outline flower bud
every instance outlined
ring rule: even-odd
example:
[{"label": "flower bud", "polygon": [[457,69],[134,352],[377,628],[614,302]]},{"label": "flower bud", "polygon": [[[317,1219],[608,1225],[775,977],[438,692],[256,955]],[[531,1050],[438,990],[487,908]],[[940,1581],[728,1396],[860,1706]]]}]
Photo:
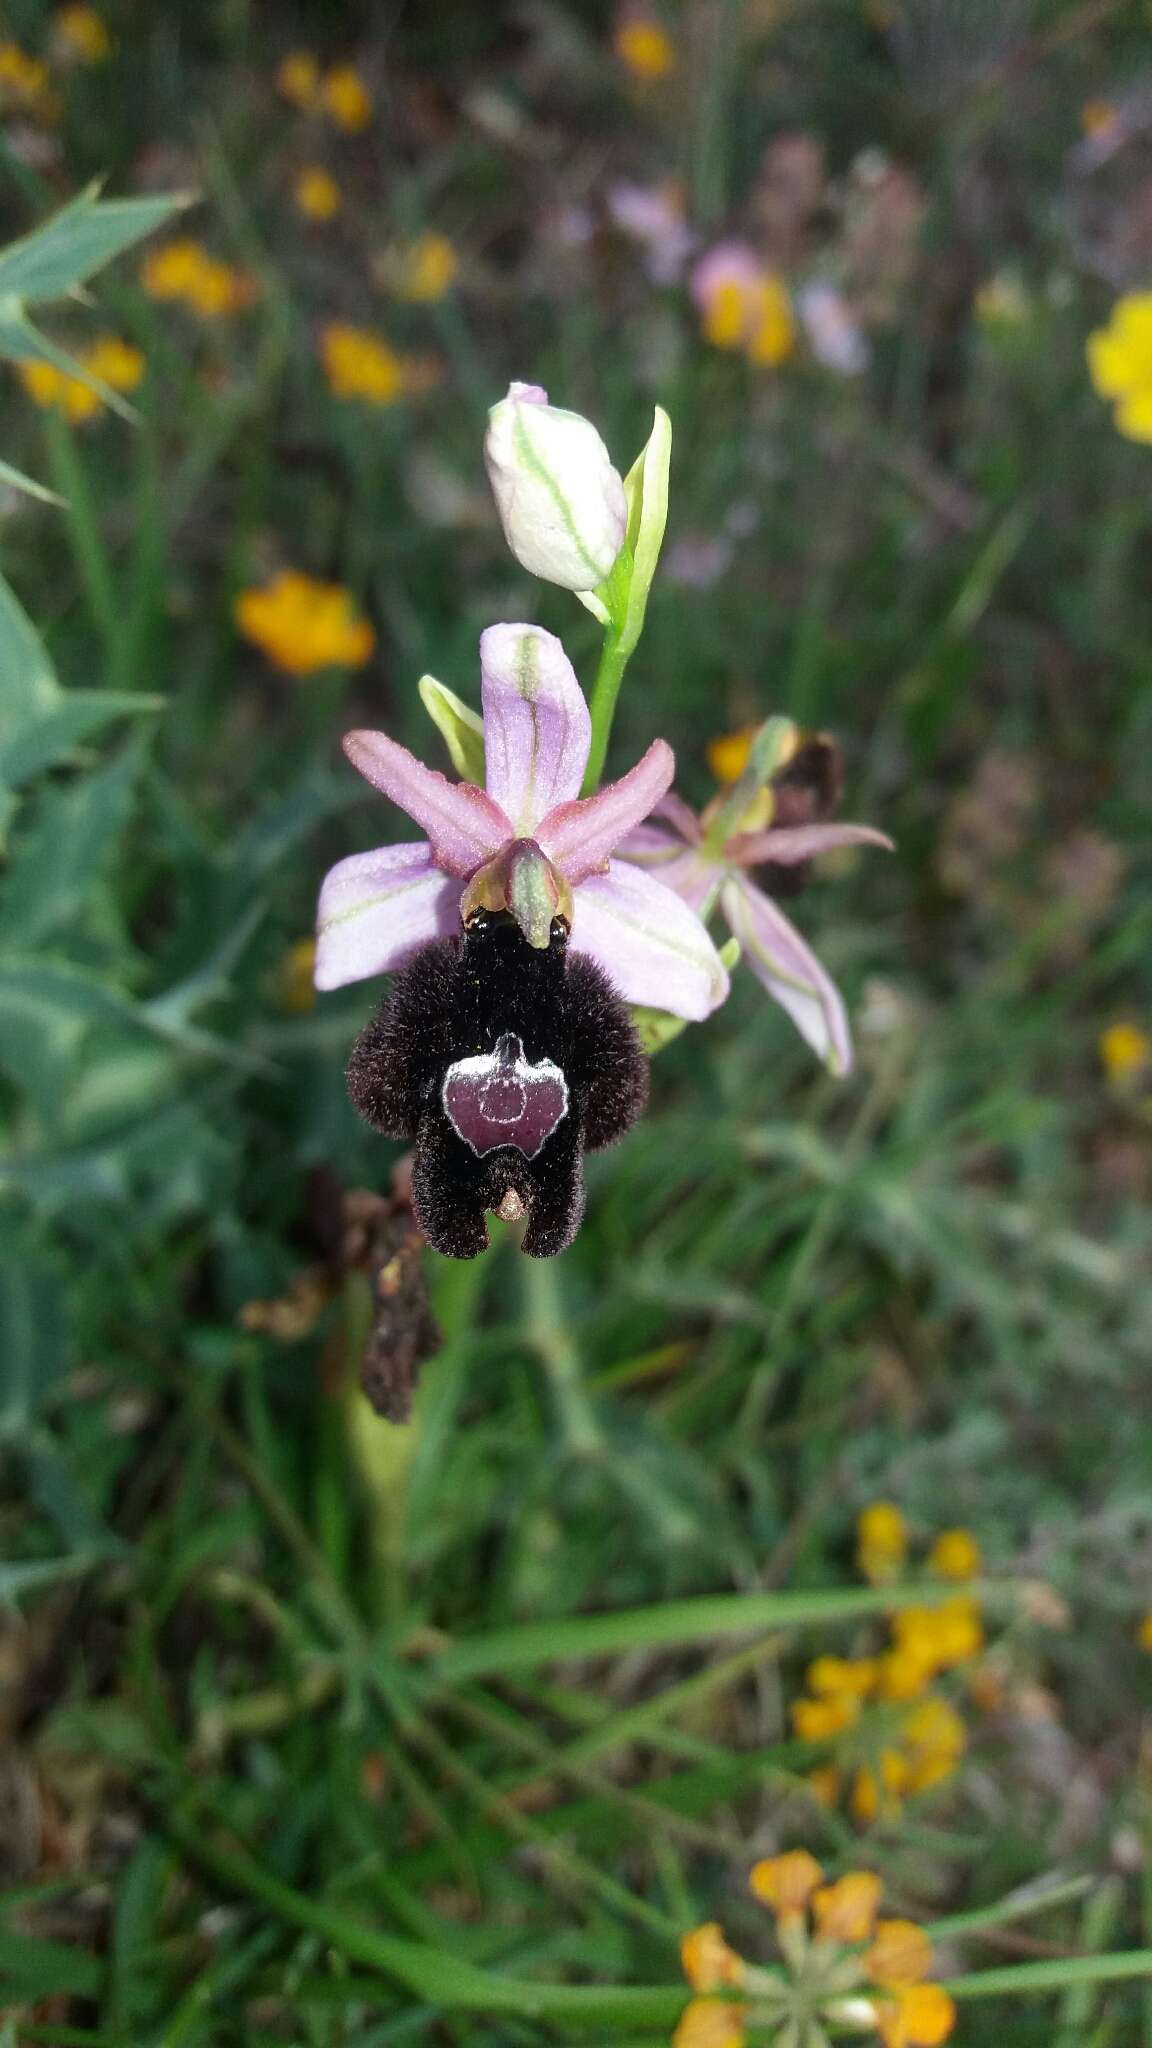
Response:
[{"label": "flower bud", "polygon": [[625,539],[627,513],[623,483],[596,428],[580,415],[550,405],[542,388],[513,382],[505,399],[491,409],[484,455],[504,532],[511,550],[525,569],[544,579],[577,592],[594,590],[610,573]]}]

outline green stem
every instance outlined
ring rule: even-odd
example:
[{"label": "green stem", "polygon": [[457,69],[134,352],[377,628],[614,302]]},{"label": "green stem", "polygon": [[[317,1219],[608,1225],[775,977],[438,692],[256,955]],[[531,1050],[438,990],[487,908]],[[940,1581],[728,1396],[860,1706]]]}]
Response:
[{"label": "green stem", "polygon": [[109,684],[117,684],[121,644],[121,626],[110,561],[103,542],[88,481],[72,428],[62,415],[52,410],[46,414],[45,425],[49,460],[54,486],[66,503],[66,523],[72,550],[94,624],[106,646]]},{"label": "green stem", "polygon": [[588,761],[582,788],[583,794],[587,795],[597,790],[603,773],[619,691],[628,659],[628,653],[621,650],[618,631],[610,625],[606,630],[599,664],[590,699],[591,739]]},{"label": "green stem", "polygon": [[575,1459],[595,1456],[602,1448],[602,1437],[587,1395],[580,1355],[565,1310],[554,1260],[527,1257],[522,1261],[527,1335],[547,1375],[558,1412],[566,1451]]}]

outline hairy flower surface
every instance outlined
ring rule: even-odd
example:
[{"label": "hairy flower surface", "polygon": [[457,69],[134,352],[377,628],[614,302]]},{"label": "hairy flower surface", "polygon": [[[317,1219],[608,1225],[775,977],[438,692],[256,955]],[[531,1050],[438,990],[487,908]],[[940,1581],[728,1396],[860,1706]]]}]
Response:
[{"label": "hairy flower surface", "polygon": [[238,627],[278,667],[293,675],[309,674],[331,666],[361,667],[369,660],[376,642],[373,627],[356,612],[351,596],[342,586],[320,582],[299,571],[283,570],[268,585],[242,592],[236,600],[235,616]]},{"label": "hairy flower surface", "polygon": [[[842,1075],[852,1067],[852,1046],[844,1004],[833,982],[790,920],[754,878],[756,870],[794,867],[829,849],[864,844],[892,847],[885,835],[867,826],[821,822],[794,826],[777,822],[782,800],[769,775],[760,774],[753,758],[730,794],[724,792],[699,818],[676,795],[665,796],[650,818],[621,847],[622,854],[675,890],[704,919],[718,906],[754,972],[831,1071]],[[800,739],[793,727],[784,744],[798,753]]]},{"label": "hairy flower surface", "polygon": [[480,638],[486,787],[451,782],[381,732],[361,731],[346,735],[345,752],[366,779],[424,828],[428,838],[354,855],[335,866],[322,887],[318,918],[317,986],[328,989],[403,966],[423,945],[458,931],[462,909],[511,910],[531,944],[547,944],[552,921],[559,913],[571,924],[571,950],[597,961],[624,1000],[699,1020],[727,994],[727,975],[714,946],[694,912],[659,881],[612,857],[619,843],[667,789],[675,769],[671,749],[658,738],[631,772],[587,798],[578,797],[590,744],[589,711],[564,651],[556,637],[532,625],[503,624],[490,627]]}]

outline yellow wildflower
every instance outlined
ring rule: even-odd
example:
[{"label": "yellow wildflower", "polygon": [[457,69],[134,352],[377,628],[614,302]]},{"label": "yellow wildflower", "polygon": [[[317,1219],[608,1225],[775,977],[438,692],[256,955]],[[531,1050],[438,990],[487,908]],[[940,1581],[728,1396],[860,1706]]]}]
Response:
[{"label": "yellow wildflower", "polygon": [[234,617],[241,633],[256,644],[274,664],[289,673],[302,676],[332,666],[361,667],[369,660],[376,642],[372,626],[357,613],[349,592],[340,585],[319,582],[300,572],[285,569],[268,586],[242,591],[235,602]]},{"label": "yellow wildflower", "polygon": [[796,332],[790,296],[781,281],[773,275],[766,272],[756,297],[754,319],[746,350],[749,362],[758,367],[774,367],[786,360],[794,351]]},{"label": "yellow wildflower", "polygon": [[1152,292],[1127,294],[1115,303],[1108,326],[1091,333],[1086,346],[1091,380],[1099,396],[1115,402],[1114,425],[1125,438],[1152,444]]},{"label": "yellow wildflower", "polygon": [[402,255],[396,288],[399,296],[412,302],[433,302],[443,297],[455,279],[458,268],[458,258],[453,244],[442,234],[428,233],[417,238]]},{"label": "yellow wildflower", "polygon": [[806,1684],[812,1693],[823,1696],[845,1695],[851,1698],[863,1699],[874,1689],[877,1673],[876,1661],[869,1659],[846,1659],[825,1655],[814,1660],[806,1671]]},{"label": "yellow wildflower", "polygon": [[358,71],[350,63],[331,67],[325,75],[319,92],[319,103],[335,125],[350,133],[360,132],[368,125],[372,117],[372,100]]},{"label": "yellow wildflower", "polygon": [[635,14],[623,21],[616,31],[614,45],[616,55],[635,78],[646,83],[660,81],[674,68],[676,57],[674,46],[668,33],[659,21],[647,14]]},{"label": "yellow wildflower", "polygon": [[860,1714],[860,1702],[858,1696],[841,1694],[829,1697],[811,1698],[801,1697],[791,1703],[790,1712],[794,1733],[799,1740],[816,1742],[829,1740],[853,1726]]},{"label": "yellow wildflower", "polygon": [[962,1527],[941,1531],[930,1548],[929,1567],[942,1577],[962,1581],[977,1577],[983,1567],[983,1556],[979,1545],[972,1533]]},{"label": "yellow wildflower", "polygon": [[930,1684],[938,1667],[933,1653],[925,1654],[922,1645],[909,1643],[887,1651],[878,1661],[877,1693],[885,1701],[904,1701],[918,1698]]},{"label": "yellow wildflower", "polygon": [[920,1701],[902,1722],[900,1737],[908,1768],[908,1789],[913,1792],[926,1790],[954,1772],[967,1747],[967,1731],[962,1717],[948,1700],[935,1696]]},{"label": "yellow wildflower", "polygon": [[749,1885],[754,1897],[770,1908],[781,1925],[796,1924],[802,1920],[810,1897],[823,1880],[823,1870],[814,1857],[806,1850],[794,1850],[758,1862],[750,1872]]},{"label": "yellow wildflower", "polygon": [[731,733],[718,736],[707,744],[706,755],[709,768],[716,781],[726,784],[737,782],[748,765],[752,741],[759,728],[753,724]]},{"label": "yellow wildflower", "polygon": [[401,358],[372,332],[341,323],[333,323],[324,329],[321,339],[321,356],[331,391],[339,398],[360,399],[385,407],[397,401],[405,390],[404,365]]},{"label": "yellow wildflower", "polygon": [[1145,1070],[1152,1061],[1152,1042],[1146,1034],[1130,1022],[1120,1021],[1108,1027],[1100,1036],[1098,1050],[1102,1065],[1109,1081],[1123,1086]]},{"label": "yellow wildflower", "polygon": [[45,93],[48,83],[48,71],[43,62],[30,56],[14,43],[1,43],[0,48],[0,94],[26,104],[34,103]]},{"label": "yellow wildflower", "polygon": [[857,1521],[857,1562],[863,1575],[876,1585],[898,1577],[906,1560],[908,1544],[907,1524],[899,1508],[890,1502],[876,1501],[863,1510]]},{"label": "yellow wildflower", "polygon": [[280,64],[277,75],[277,87],[281,95],[299,107],[307,109],[316,105],[320,79],[319,67],[315,55],[306,51],[295,51],[286,55]]},{"label": "yellow wildflower", "polygon": [[842,1773],[836,1765],[826,1765],[813,1770],[807,1774],[804,1782],[812,1797],[823,1807],[834,1808],[838,1803],[842,1786]]},{"label": "yellow wildflower", "polygon": [[854,1778],[850,1802],[854,1817],[863,1825],[869,1825],[882,1815],[891,1817],[898,1813],[909,1785],[909,1767],[905,1757],[898,1749],[886,1748],[881,1752],[878,1771],[866,1766],[860,1767]]},{"label": "yellow wildflower", "polygon": [[57,42],[66,55],[83,64],[95,65],[107,61],[112,52],[112,40],[104,19],[95,7],[84,4],[73,4],[62,7],[53,18],[53,30]]},{"label": "yellow wildflower", "polygon": [[871,1945],[862,1959],[865,1972],[872,1981],[886,1988],[917,1984],[928,1974],[932,1966],[932,1946],[926,1934],[915,1922],[901,1918],[879,1920]]},{"label": "yellow wildflower", "polygon": [[685,1976],[693,1989],[700,1992],[710,1992],[729,1987],[740,1987],[745,1980],[746,1968],[743,1960],[727,1943],[718,1922],[708,1922],[692,1930],[682,1938],[680,1946],[681,1961]]},{"label": "yellow wildflower", "polygon": [[240,310],[250,303],[255,294],[253,281],[234,267],[210,256],[200,243],[191,238],[178,238],[149,252],[142,266],[140,276],[144,289],[155,299],[174,302],[182,301],[204,318],[213,319]]},{"label": "yellow wildflower", "polygon": [[883,1887],[880,1879],[871,1871],[848,1872],[832,1884],[817,1889],[812,1896],[811,1905],[817,1933],[824,1940],[855,1944],[867,1940],[872,1934]]},{"label": "yellow wildflower", "polygon": [[704,1998],[690,2000],[683,2012],[672,2037],[672,2048],[744,2048],[746,2038],[744,2009],[734,2004]]},{"label": "yellow wildflower", "polygon": [[[57,410],[77,425],[90,419],[104,410],[104,400],[83,381],[45,361],[27,361],[20,364],[19,373],[26,390],[38,406]],[[77,358],[84,369],[111,389],[126,392],[136,389],[145,373],[145,360],[140,351],[110,334],[100,338]]]},{"label": "yellow wildflower", "polygon": [[1085,136],[1091,139],[1101,139],[1117,128],[1119,117],[1115,105],[1103,99],[1095,98],[1084,103],[1079,115],[1081,129]]},{"label": "yellow wildflower", "polygon": [[1152,1653],[1152,1612],[1148,1612],[1142,1619],[1139,1626],[1137,1639],[1141,1648]]},{"label": "yellow wildflower", "polygon": [[316,992],[313,978],[316,954],[316,941],[312,937],[299,940],[290,947],[281,961],[278,977],[278,1000],[280,1008],[291,1014],[305,1014],[315,1006]]},{"label": "yellow wildflower", "polygon": [[330,173],[323,166],[309,165],[300,170],[293,184],[293,198],[297,211],[306,219],[320,223],[330,221],[339,211],[343,202],[340,187]]},{"label": "yellow wildflower", "polygon": [[956,2016],[954,2001],[942,1987],[934,1984],[917,1984],[900,1988],[893,1996],[878,2002],[876,2023],[885,2048],[939,2048],[953,2032]]}]

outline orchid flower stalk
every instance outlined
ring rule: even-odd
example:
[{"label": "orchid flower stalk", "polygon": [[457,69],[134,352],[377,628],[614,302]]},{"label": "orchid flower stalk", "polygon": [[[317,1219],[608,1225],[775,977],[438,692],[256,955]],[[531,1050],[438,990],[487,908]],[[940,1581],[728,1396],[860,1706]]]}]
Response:
[{"label": "orchid flower stalk", "polygon": [[582,788],[586,796],[596,789],[602,776],[619,690],[627,663],[639,639],[666,525],[671,437],[669,416],[657,406],[650,438],[625,479],[621,479],[597,430],[579,415],[550,405],[542,387],[514,382],[505,399],[491,409],[485,455],[497,507],[511,551],[530,572],[572,590],[605,630],[602,651],[590,699],[591,731]]}]

